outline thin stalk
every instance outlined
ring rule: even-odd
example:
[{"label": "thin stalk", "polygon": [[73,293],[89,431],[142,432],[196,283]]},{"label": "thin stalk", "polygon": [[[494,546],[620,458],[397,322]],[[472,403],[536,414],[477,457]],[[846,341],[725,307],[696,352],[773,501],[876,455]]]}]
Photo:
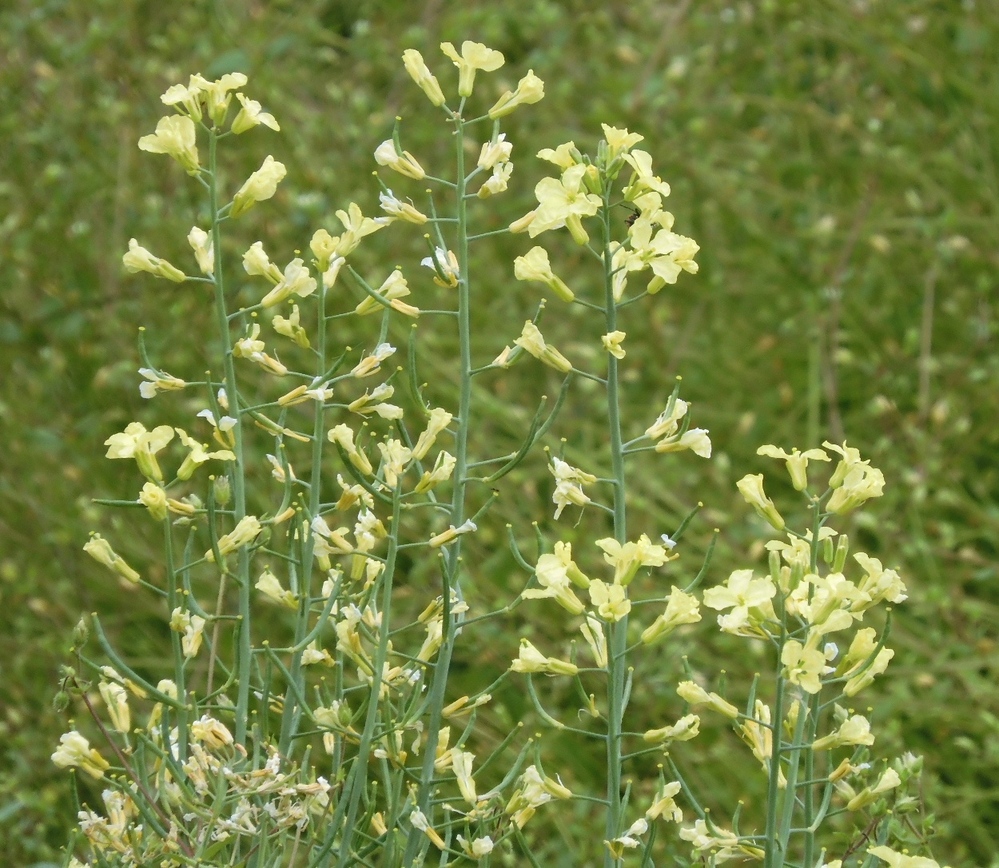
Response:
[{"label": "thin stalk", "polygon": [[[464,523],[466,480],[468,469],[468,439],[470,424],[472,375],[471,348],[469,254],[466,200],[466,186],[463,121],[456,112],[454,118],[456,126],[455,145],[457,182],[455,186],[457,245],[456,256],[459,264],[457,317],[459,341],[459,399],[450,521],[456,527]],[[416,807],[432,821],[430,807],[435,771],[434,764],[445,703],[447,683],[455,645],[456,625],[451,603],[452,587],[460,597],[459,574],[462,543],[460,535],[448,548],[442,571],[442,641],[433,670],[428,699],[429,713]],[[422,842],[423,834],[414,828],[408,837],[403,864],[412,864]]]},{"label": "thin stalk", "polygon": [[[246,515],[246,498],[242,422],[232,350],[232,344],[224,290],[221,230],[219,215],[217,169],[217,134],[213,128],[209,133],[209,184],[210,212],[213,216],[212,229],[212,240],[214,252],[214,293],[218,332],[222,347],[226,392],[231,414],[237,421],[231,431],[234,440],[233,451],[236,457],[232,465],[231,482],[233,497],[233,519],[236,524]],[[245,747],[247,742],[252,655],[250,605],[249,552],[246,546],[239,548],[236,574],[239,597],[239,617],[236,665],[237,694],[234,739],[236,743]]]},{"label": "thin stalk", "polygon": [[[172,526],[169,516],[163,520],[164,530],[164,543],[168,584],[168,608],[171,613],[179,606],[176,569],[173,549]],[[171,642],[174,661],[174,678],[178,697],[182,702],[186,702],[186,680],[185,663],[180,633],[171,630]],[[186,760],[188,733],[186,708],[178,710],[177,718],[178,738],[178,755]]]},{"label": "thin stalk", "polygon": [[[619,835],[622,816],[622,802],[621,798],[623,718],[626,703],[627,631],[628,618],[626,616],[607,626],[608,640],[608,700],[606,755],[607,761],[607,809],[605,832],[605,840],[611,840]],[[619,543],[627,542],[624,457],[621,429],[618,360],[608,352],[608,368],[606,382],[608,422],[612,469],[614,536]],[[613,269],[610,239],[611,208],[608,189],[604,194],[604,200],[601,214],[603,226],[604,304],[607,333],[615,331],[617,326],[617,305],[613,292]],[[605,868],[612,868],[618,861],[605,847],[604,860]]]},{"label": "thin stalk", "polygon": [[393,582],[397,556],[401,514],[401,494],[398,484],[393,493],[393,510],[384,569],[381,576],[381,585],[379,642],[374,661],[368,704],[363,731],[359,742],[357,755],[343,796],[348,805],[341,838],[342,843],[337,864],[342,867],[350,864],[353,857],[352,845],[355,835],[355,825],[367,784],[367,768],[376,729],[379,723],[381,705],[382,679],[389,653],[391,626],[391,606]]},{"label": "thin stalk", "polygon": [[[290,669],[290,682],[285,692],[284,713],[279,749],[281,756],[287,757],[292,739],[296,735],[302,712],[301,705],[293,698],[304,693],[304,679],[302,672],[302,658],[307,644],[302,640],[309,634],[308,621],[312,588],[314,537],[310,531],[300,545],[301,555],[299,573],[303,580],[300,589],[300,602],[295,631],[294,649]],[[313,423],[308,516],[318,516],[321,508],[323,443],[325,422],[324,401],[316,400]],[[327,343],[325,311],[326,291],[321,274],[317,296],[316,365],[317,383],[327,369]],[[321,623],[316,626],[317,630],[321,629]],[[330,609],[326,607],[327,617]]]}]

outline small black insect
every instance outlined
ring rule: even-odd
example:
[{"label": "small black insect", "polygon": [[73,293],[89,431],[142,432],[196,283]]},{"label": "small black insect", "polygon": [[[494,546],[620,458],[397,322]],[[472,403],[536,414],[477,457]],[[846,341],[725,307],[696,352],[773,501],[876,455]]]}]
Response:
[{"label": "small black insect", "polygon": [[630,212],[628,216],[625,220],[625,225],[630,228],[636,221],[640,215],[640,211],[629,206],[626,205],[624,206],[629,208]]}]

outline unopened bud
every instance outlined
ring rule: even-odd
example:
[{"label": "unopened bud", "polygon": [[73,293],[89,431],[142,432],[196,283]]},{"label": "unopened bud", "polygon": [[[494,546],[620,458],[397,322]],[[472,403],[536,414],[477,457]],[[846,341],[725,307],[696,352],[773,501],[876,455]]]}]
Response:
[{"label": "unopened bud", "polygon": [[215,502],[220,506],[225,507],[230,503],[232,494],[230,483],[227,476],[218,476],[213,481],[213,490]]}]

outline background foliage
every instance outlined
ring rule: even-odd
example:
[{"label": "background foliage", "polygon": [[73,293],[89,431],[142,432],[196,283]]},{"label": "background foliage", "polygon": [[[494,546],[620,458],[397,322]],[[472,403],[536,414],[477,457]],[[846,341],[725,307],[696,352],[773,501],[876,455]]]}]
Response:
[{"label": "background foliage", "polygon": [[[187,261],[184,237],[193,222],[193,187],[171,161],[141,158],[135,144],[163,112],[157,95],[195,70],[211,78],[235,69],[250,75],[253,95],[278,116],[283,131],[266,142],[290,173],[255,237],[271,251],[304,248],[311,233],[351,199],[374,211],[373,151],[399,114],[424,118],[422,97],[398,63],[403,47],[418,47],[431,59],[440,41],[473,38],[505,52],[511,77],[530,67],[547,82],[544,103],[509,119],[517,192],[498,200],[497,227],[529,209],[538,149],[572,139],[592,147],[602,121],[640,131],[672,190],[679,227],[701,243],[701,273],[664,292],[628,333],[629,361],[645,354],[628,394],[643,418],[662,403],[678,373],[716,447],[714,460],[671,462],[668,478],[645,475],[635,497],[649,529],[669,529],[698,499],[706,505],[689,536],[695,550],[722,528],[710,583],[759,558],[763,530],[734,493],[734,481],[757,468],[756,445],[811,446],[826,438],[858,445],[889,480],[886,495],[867,512],[876,518],[851,530],[866,550],[900,569],[911,590],[891,638],[899,653],[883,685],[879,750],[905,747],[926,755],[926,802],[938,821],[938,858],[953,865],[990,864],[999,820],[999,739],[997,541],[999,528],[999,357],[995,283],[999,92],[995,77],[999,8],[995,2],[704,2],[508,0],[505,4],[342,0],[155,3],[145,0],[10,0],[0,10],[0,360],[0,751],[0,851],[11,866],[57,860],[75,811],[66,778],[47,759],[66,724],[49,707],[70,629],[82,612],[100,610],[132,657],[152,666],[167,645],[161,616],[141,594],[129,594],[80,553],[88,531],[99,528],[131,562],[144,563],[148,542],[129,514],[97,511],[89,498],[136,495],[103,455],[102,441],[133,419],[150,419],[137,391],[136,325],[144,325],[161,368],[196,378],[204,349],[188,341],[209,310],[196,290],[126,281],[119,260],[132,235],[167,258]],[[536,300],[512,278],[512,257],[526,249],[510,238],[490,247],[477,272],[496,275],[475,316],[517,324]],[[547,389],[536,367],[519,367],[499,384],[489,436],[506,449],[527,422],[503,402],[529,407]],[[723,806],[744,795],[741,777],[712,772],[745,762],[707,732],[702,783]],[[478,568],[484,599],[508,600],[523,583],[501,546]],[[583,395],[560,425],[570,461],[600,434]],[[549,515],[550,480],[539,460],[516,480],[518,499]],[[685,648],[694,663],[729,659],[725,642],[704,631]],[[406,147],[432,166],[435,135],[414,122],[404,126]],[[574,323],[548,317],[544,334],[572,357]],[[516,641],[512,628],[480,667],[506,668]],[[567,247],[554,268],[569,282],[587,279]],[[428,358],[422,377],[446,396],[445,363]],[[401,261],[415,252],[371,245],[363,255]],[[678,668],[677,649],[667,643],[663,667]],[[244,174],[259,165],[260,154],[248,147]],[[517,719],[516,696],[500,707]],[[587,834],[568,822],[559,835]]]}]

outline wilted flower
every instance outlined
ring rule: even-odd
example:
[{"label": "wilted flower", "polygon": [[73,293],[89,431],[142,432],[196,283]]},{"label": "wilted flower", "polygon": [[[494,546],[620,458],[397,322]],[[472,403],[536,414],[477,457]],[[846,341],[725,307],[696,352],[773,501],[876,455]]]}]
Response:
[{"label": "wilted flower", "polygon": [[94,778],[99,779],[104,776],[104,771],[111,766],[100,754],[97,750],[90,747],[88,740],[77,731],[73,730],[60,736],[60,745],[51,756],[53,763],[62,768],[79,768]]}]

